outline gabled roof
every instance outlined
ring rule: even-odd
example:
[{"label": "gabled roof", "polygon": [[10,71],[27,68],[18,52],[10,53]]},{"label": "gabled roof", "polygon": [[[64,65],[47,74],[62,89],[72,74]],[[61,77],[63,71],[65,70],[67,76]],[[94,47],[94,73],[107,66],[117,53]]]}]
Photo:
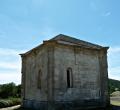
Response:
[{"label": "gabled roof", "polygon": [[[98,50],[104,48],[108,49],[108,47],[105,47],[95,44],[81,40],[68,36],[66,35],[60,34],[56,36],[49,40],[45,41],[46,42],[56,41],[57,43],[67,45],[73,45],[83,47],[85,48],[98,49]],[[23,54],[19,54],[21,55],[25,55],[28,54],[42,46],[44,43],[38,46]]]},{"label": "gabled roof", "polygon": [[[98,49],[103,48],[102,46],[88,42],[74,38],[66,35],[60,34],[49,40],[50,41],[55,40],[59,42],[59,43],[63,43],[64,45],[65,41],[69,46],[69,44],[73,45],[71,44],[76,45],[90,48],[94,48]],[[67,42],[68,42],[69,43],[67,43]]]}]

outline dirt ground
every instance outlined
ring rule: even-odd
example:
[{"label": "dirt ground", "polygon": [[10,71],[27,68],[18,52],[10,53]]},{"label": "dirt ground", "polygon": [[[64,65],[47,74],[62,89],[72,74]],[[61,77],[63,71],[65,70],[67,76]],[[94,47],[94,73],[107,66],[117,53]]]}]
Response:
[{"label": "dirt ground", "polygon": [[18,105],[14,106],[5,108],[1,108],[0,110],[15,110],[16,108],[16,110],[20,108],[20,105]]},{"label": "dirt ground", "polygon": [[120,97],[111,97],[110,99],[112,106],[112,110],[120,110]]}]

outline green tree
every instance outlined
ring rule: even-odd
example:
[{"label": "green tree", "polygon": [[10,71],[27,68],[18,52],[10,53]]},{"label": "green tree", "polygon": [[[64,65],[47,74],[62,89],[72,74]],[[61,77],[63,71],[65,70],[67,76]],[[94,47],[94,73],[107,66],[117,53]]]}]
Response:
[{"label": "green tree", "polygon": [[4,84],[0,86],[0,97],[3,98],[14,97],[15,96],[17,91],[15,83],[7,83],[9,84]]},{"label": "green tree", "polygon": [[17,85],[19,86],[16,86],[17,93],[16,94],[17,97],[21,97],[21,84]]},{"label": "green tree", "polygon": [[120,81],[112,79],[109,79],[109,92],[110,94],[116,91],[116,87],[119,92],[120,90]]}]

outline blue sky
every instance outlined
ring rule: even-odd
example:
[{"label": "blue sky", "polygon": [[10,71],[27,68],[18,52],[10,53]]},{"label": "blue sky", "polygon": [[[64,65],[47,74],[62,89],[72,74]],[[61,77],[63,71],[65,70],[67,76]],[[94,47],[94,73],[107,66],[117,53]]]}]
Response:
[{"label": "blue sky", "polygon": [[119,32],[120,26],[120,15],[119,11],[120,9],[119,4],[120,6],[120,0],[0,0],[0,83],[5,83],[13,81],[19,85],[21,78],[21,60],[18,54],[30,49],[40,44],[44,40],[46,40],[58,34],[64,34],[72,36],[82,40],[84,40],[95,43],[105,46],[109,46],[110,48],[108,53],[109,73],[109,77],[120,80],[120,59],[119,61],[120,53],[120,30]]}]

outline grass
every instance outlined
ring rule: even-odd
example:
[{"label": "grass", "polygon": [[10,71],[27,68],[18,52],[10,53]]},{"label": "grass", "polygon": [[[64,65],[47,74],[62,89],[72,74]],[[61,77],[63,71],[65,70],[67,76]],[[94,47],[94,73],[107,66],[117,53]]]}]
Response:
[{"label": "grass", "polygon": [[7,99],[0,99],[0,108],[9,107],[15,105],[17,105],[21,103],[21,99],[19,98],[9,98]]}]

